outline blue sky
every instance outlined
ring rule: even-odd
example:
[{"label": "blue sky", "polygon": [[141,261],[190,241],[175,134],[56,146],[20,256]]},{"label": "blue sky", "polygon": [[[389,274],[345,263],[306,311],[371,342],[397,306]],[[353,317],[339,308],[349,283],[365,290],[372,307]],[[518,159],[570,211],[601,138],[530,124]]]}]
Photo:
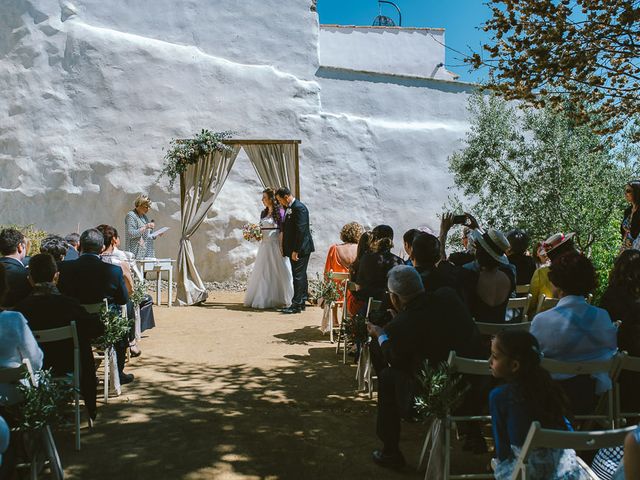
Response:
[{"label": "blue sky", "polygon": [[[433,27],[446,29],[445,41],[449,48],[468,53],[469,48],[479,51],[480,42],[488,39],[487,35],[477,28],[490,16],[490,11],[482,0],[391,0],[398,5],[402,13],[402,26],[411,27]],[[371,25],[374,18],[378,15],[379,9],[377,0],[318,0],[318,10],[321,24],[360,25]],[[460,55],[447,48],[446,68],[458,74],[462,81],[480,81],[486,78],[486,69],[469,73],[469,67],[462,64]],[[382,5],[382,14],[391,17],[397,22],[397,13],[391,5]]]}]

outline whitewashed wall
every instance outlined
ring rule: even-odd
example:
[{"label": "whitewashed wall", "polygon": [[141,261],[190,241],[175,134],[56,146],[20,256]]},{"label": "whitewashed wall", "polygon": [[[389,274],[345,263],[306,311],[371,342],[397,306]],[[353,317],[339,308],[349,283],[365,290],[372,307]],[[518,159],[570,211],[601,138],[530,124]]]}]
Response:
[{"label": "whitewashed wall", "polygon": [[[189,136],[200,129],[235,130],[239,138],[301,138],[302,199],[310,208],[318,253],[312,259],[311,270],[321,269],[327,246],[336,240],[340,225],[355,219],[369,225],[388,223],[399,231],[430,222],[445,201],[451,180],[446,170],[446,157],[457,147],[467,128],[465,108],[468,86],[429,80],[404,79],[386,75],[364,75],[342,68],[319,66],[317,15],[309,9],[311,0],[211,0],[207,3],[186,0],[168,1],[82,0],[61,4],[56,0],[5,0],[0,3],[0,222],[30,223],[61,234],[109,222],[122,229],[124,216],[139,191],[148,192],[155,201],[155,223],[172,227],[171,233],[156,242],[159,255],[176,257],[179,225],[178,190],[168,191],[166,182],[156,183],[164,148],[171,138]],[[247,159],[242,153],[212,212],[193,241],[206,280],[242,279],[251,269],[257,246],[242,241],[240,227],[258,216],[261,188]],[[420,55],[425,46],[418,43],[415,47]]]}]

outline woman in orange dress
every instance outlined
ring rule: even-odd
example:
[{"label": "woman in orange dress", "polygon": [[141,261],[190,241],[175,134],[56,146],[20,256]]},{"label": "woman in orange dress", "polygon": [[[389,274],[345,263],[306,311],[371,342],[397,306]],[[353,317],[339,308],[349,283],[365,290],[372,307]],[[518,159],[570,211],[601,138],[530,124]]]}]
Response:
[{"label": "woman in orange dress", "polygon": [[[356,259],[358,247],[358,242],[365,229],[359,224],[354,221],[343,226],[340,233],[340,238],[343,243],[331,245],[328,252],[324,271],[325,275],[330,272],[337,273],[348,273],[351,266]],[[334,327],[338,325],[337,313],[337,309],[334,309],[333,316]],[[341,282],[336,281],[339,288],[342,288]],[[339,301],[343,301],[342,294]]]}]

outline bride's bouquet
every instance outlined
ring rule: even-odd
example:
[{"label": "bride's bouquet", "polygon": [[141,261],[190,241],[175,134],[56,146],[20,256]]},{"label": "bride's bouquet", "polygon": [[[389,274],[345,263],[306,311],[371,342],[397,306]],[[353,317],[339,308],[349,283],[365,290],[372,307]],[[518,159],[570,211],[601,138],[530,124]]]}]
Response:
[{"label": "bride's bouquet", "polygon": [[251,241],[255,240],[258,241],[262,240],[262,232],[260,226],[256,224],[249,223],[244,225],[243,230],[243,238],[246,240]]}]

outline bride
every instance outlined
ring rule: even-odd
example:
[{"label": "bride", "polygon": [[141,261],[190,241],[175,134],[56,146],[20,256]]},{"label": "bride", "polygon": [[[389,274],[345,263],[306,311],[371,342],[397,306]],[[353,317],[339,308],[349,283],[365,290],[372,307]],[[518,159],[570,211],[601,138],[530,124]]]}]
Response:
[{"label": "bride", "polygon": [[245,306],[257,309],[264,309],[290,306],[293,295],[293,281],[290,263],[287,258],[282,256],[281,245],[281,229],[284,217],[284,212],[275,198],[275,190],[268,188],[263,191],[262,202],[265,207],[261,214],[260,226],[263,234],[252,273],[248,283],[244,301]]}]

